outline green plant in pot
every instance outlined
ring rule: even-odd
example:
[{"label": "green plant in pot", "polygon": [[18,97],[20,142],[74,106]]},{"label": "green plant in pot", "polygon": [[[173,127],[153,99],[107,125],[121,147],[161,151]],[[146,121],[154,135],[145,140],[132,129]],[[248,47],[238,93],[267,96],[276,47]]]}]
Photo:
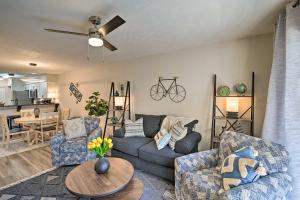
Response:
[{"label": "green plant in pot", "polygon": [[116,124],[120,121],[119,120],[118,118],[114,116],[114,117],[111,118],[111,120],[112,124]]},{"label": "green plant in pot", "polygon": [[108,106],[108,102],[106,100],[102,99],[100,99],[100,94],[97,90],[96,92],[93,92],[92,94],[86,102],[85,110],[88,111],[88,115],[92,116],[99,117],[105,114],[106,114],[107,111],[109,107]]}]

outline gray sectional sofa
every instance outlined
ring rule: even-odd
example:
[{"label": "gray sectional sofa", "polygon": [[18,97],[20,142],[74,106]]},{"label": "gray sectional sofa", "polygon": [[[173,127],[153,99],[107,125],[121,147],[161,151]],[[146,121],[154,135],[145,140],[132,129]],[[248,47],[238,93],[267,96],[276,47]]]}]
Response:
[{"label": "gray sectional sofa", "polygon": [[145,137],[124,137],[125,133],[125,129],[123,128],[119,129],[114,132],[113,139],[113,143],[112,156],[117,157],[123,158],[129,161],[133,164],[135,168],[141,169],[145,171],[169,180],[174,181],[174,162],[175,158],[188,154],[198,151],[198,144],[201,139],[200,133],[194,132],[193,127],[198,123],[198,119],[186,125],[188,129],[188,133],[186,137],[176,142],[174,151],[168,146],[158,151],[154,138],[155,134],[160,130],[161,124],[165,116],[163,115],[145,115],[137,114],[136,119],[143,117],[143,125]]}]

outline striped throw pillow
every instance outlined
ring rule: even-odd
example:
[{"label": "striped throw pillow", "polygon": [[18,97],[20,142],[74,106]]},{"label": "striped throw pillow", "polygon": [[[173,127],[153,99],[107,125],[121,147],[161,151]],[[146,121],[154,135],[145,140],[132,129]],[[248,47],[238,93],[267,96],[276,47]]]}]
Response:
[{"label": "striped throw pillow", "polygon": [[156,143],[158,150],[160,150],[164,148],[166,146],[167,146],[170,141],[172,135],[169,133],[164,129],[160,131],[155,135],[154,139]]},{"label": "striped throw pillow", "polygon": [[175,143],[179,140],[183,139],[187,134],[187,127],[184,127],[184,125],[181,121],[177,121],[171,128],[170,132],[172,136],[171,135],[171,139],[169,143],[170,148],[173,150],[175,149]]},{"label": "striped throw pillow", "polygon": [[142,118],[138,119],[138,120],[134,122],[130,120],[125,120],[125,137],[139,136],[143,136],[144,138],[145,134],[144,136],[143,123],[143,118]]}]

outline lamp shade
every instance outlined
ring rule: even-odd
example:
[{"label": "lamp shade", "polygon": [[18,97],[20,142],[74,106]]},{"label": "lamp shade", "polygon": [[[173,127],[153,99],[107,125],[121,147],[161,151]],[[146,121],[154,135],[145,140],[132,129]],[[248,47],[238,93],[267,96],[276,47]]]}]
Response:
[{"label": "lamp shade", "polygon": [[115,106],[119,107],[123,107],[124,105],[124,99],[125,101],[124,97],[115,97]]},{"label": "lamp shade", "polygon": [[226,101],[226,111],[229,112],[239,112],[239,99],[234,97],[229,97],[231,98],[227,98]]},{"label": "lamp shade", "polygon": [[91,34],[89,37],[88,41],[89,45],[93,46],[94,47],[98,47],[103,46],[103,41],[99,35],[97,34]]}]

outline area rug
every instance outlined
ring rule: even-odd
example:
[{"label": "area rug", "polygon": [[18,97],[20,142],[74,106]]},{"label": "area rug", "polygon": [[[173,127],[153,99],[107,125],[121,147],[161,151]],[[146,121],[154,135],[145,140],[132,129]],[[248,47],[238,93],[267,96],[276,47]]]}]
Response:
[{"label": "area rug", "polygon": [[[46,142],[42,144],[38,144],[30,145],[22,140],[15,140],[10,143],[8,147],[5,146],[0,143],[0,158],[3,157],[27,151],[35,149],[42,147],[44,147],[50,145]],[[1,198],[0,200],[2,200]]]},{"label": "area rug", "polygon": [[[69,193],[64,184],[66,176],[75,166],[68,167],[61,167],[23,182],[0,191],[0,200],[66,200],[79,199],[70,193]],[[152,175],[144,172],[140,170],[135,170],[135,175],[143,182],[144,186],[144,192],[141,200],[155,200],[166,199],[162,196],[164,196],[165,191],[174,191],[174,187],[173,183]],[[84,198],[80,198],[81,200],[86,199]]]}]

